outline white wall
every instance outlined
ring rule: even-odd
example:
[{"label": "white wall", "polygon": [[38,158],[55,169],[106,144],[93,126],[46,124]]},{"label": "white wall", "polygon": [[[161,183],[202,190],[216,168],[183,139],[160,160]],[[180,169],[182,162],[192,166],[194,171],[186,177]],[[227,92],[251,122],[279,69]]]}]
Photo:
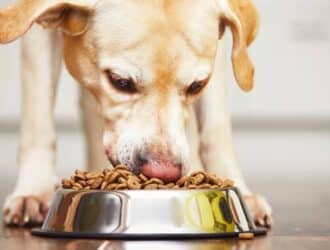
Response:
[{"label": "white wall", "polygon": [[[230,73],[228,80],[230,87],[231,107],[233,113],[236,118],[242,119],[254,117],[259,119],[270,118],[297,118],[318,119],[322,118],[330,119],[330,78],[329,74],[330,58],[330,1],[324,0],[315,0],[311,1],[301,0],[280,0],[274,1],[254,0],[261,13],[261,30],[258,38],[251,49],[251,53],[256,65],[256,88],[251,94],[245,94],[238,89],[236,85],[230,83],[232,81],[230,64],[228,58],[228,69]],[[0,46],[0,122],[6,120],[17,120],[19,116],[20,83],[19,78],[19,41],[9,45]],[[61,79],[58,103],[56,114],[58,120],[68,120],[77,119],[77,109],[76,104],[77,100],[76,85],[65,72]],[[0,0],[0,7],[8,6],[9,0]],[[231,39],[228,34],[227,39]]]},{"label": "white wall", "polygon": [[260,11],[261,19],[261,29],[258,37],[251,50],[256,67],[256,84],[254,92],[248,95],[242,94],[235,87],[231,91],[232,110],[236,116],[275,117],[281,117],[285,118],[292,117],[315,118],[330,118],[330,15],[330,1],[324,0],[315,0],[311,1],[301,0],[280,0],[274,1],[254,0]]}]

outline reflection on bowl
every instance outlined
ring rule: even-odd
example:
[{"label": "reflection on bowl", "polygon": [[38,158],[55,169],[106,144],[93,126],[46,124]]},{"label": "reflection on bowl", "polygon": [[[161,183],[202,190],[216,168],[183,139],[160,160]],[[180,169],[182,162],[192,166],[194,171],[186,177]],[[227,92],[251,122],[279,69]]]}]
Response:
[{"label": "reflection on bowl", "polygon": [[47,236],[99,238],[116,239],[166,239],[189,238],[203,238],[234,237],[243,232],[252,232],[256,235],[267,233],[262,229],[257,229],[250,218],[240,194],[236,188],[226,188],[228,189],[188,190],[141,190],[113,191],[109,192],[103,191],[78,191],[63,189],[57,191],[46,219],[41,229],[35,229],[31,232],[36,235]]}]

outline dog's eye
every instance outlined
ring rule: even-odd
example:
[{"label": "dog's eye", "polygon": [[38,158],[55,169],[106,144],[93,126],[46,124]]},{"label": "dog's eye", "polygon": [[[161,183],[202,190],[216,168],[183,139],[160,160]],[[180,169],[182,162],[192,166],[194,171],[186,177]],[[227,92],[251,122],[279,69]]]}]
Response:
[{"label": "dog's eye", "polygon": [[122,78],[118,75],[113,73],[109,70],[106,70],[105,73],[106,74],[109,81],[114,88],[122,92],[128,93],[129,94],[133,94],[138,92],[138,91],[134,82],[131,78],[126,78],[128,79]]},{"label": "dog's eye", "polygon": [[196,81],[194,82],[187,88],[186,93],[188,95],[196,95],[203,89],[207,82],[207,80],[203,80],[205,81]]}]

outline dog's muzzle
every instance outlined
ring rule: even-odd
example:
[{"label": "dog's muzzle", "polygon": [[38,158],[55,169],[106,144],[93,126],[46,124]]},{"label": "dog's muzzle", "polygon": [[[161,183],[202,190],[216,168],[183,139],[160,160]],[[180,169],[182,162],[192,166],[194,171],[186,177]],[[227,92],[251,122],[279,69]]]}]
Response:
[{"label": "dog's muzzle", "polygon": [[153,153],[150,151],[139,152],[135,152],[134,157],[129,159],[126,163],[124,159],[117,159],[115,152],[110,148],[106,148],[106,154],[110,162],[114,166],[120,164],[126,165],[137,175],[141,173],[150,178],[157,178],[162,180],[165,182],[172,182],[177,180],[181,177],[182,173],[182,164],[180,160],[172,154],[168,153],[159,153],[161,152]]}]

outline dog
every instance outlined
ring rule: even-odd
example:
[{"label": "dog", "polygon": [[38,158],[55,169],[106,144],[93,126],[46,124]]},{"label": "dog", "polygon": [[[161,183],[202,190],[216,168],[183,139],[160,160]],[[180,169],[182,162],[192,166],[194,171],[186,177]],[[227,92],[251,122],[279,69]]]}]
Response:
[{"label": "dog", "polygon": [[264,198],[251,192],[244,179],[235,156],[232,139],[230,118],[226,105],[226,90],[224,78],[224,43],[222,37],[227,27],[231,30],[233,37],[232,63],[238,86],[246,92],[253,88],[254,68],[246,50],[256,36],[259,24],[258,14],[252,0],[21,0],[21,2],[0,11],[0,43],[8,43],[24,35],[22,42],[22,82],[23,86],[22,125],[19,159],[19,173],[14,192],[6,199],[3,216],[5,224],[21,226],[40,223],[44,220],[55,186],[58,182],[54,168],[56,141],[52,115],[62,55],[69,73],[82,86],[81,105],[84,112],[84,126],[87,134],[88,162],[91,172],[98,166],[126,164],[132,171],[168,181],[173,181],[186,174],[203,168],[224,178],[234,179],[244,196],[258,225],[272,226],[272,210]]}]

